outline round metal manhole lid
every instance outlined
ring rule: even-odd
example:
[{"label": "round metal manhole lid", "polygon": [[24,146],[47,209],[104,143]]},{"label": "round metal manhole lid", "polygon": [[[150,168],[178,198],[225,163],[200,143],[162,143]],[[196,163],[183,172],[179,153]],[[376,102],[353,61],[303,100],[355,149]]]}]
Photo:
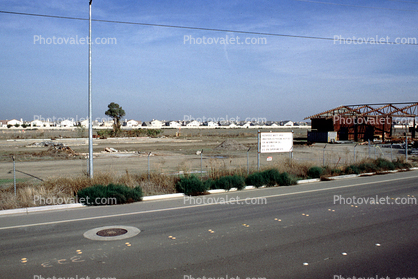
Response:
[{"label": "round metal manhole lid", "polygon": [[120,240],[130,238],[135,236],[141,232],[138,228],[129,226],[107,226],[105,227],[101,227],[93,229],[90,230],[84,233],[83,236],[88,239],[94,240],[105,241],[109,241]]},{"label": "round metal manhole lid", "polygon": [[118,228],[110,228],[112,229],[107,229],[101,230],[96,233],[96,235],[103,237],[112,237],[122,235],[127,233],[128,231],[124,229]]}]

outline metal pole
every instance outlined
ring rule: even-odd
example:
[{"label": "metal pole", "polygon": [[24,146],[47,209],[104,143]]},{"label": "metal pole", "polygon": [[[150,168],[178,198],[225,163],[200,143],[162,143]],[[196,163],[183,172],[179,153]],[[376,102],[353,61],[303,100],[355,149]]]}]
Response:
[{"label": "metal pole", "polygon": [[368,140],[368,156],[370,159],[370,140]]},{"label": "metal pole", "polygon": [[376,152],[376,145],[374,145],[374,159],[377,159]]},{"label": "metal pole", "polygon": [[14,190],[14,194],[16,197],[16,178],[15,163],[15,156],[12,156],[13,162],[13,174]]},{"label": "metal pole", "polygon": [[89,177],[93,179],[93,142],[92,135],[93,137],[92,124],[92,100],[91,93],[92,89],[91,78],[92,78],[91,71],[91,52],[92,54],[91,45],[91,10],[92,0],[90,0],[89,3],[89,52],[88,79],[88,112],[89,140]]},{"label": "metal pole", "polygon": [[325,166],[325,156],[324,158],[325,153],[325,149],[327,145],[325,144],[324,148],[323,149],[323,166]]},{"label": "metal pole", "polygon": [[260,130],[258,130],[257,135],[257,170],[260,171]]},{"label": "metal pole", "polygon": [[406,134],[405,143],[405,159],[407,162],[408,158],[408,139],[407,141],[408,137]]}]

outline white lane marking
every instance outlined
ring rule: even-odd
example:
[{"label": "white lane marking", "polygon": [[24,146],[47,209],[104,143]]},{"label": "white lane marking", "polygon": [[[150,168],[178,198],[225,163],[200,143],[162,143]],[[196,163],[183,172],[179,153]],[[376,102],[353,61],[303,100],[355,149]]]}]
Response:
[{"label": "white lane marking", "polygon": [[[4,230],[18,228],[22,228],[38,226],[65,223],[82,221],[100,219],[141,214],[160,212],[190,208],[200,207],[204,206],[217,205],[217,203],[206,203],[208,204],[193,205],[178,207],[152,210],[135,212],[114,214],[112,215],[99,216],[74,219],[47,222],[31,224],[13,226],[5,227],[0,228],[0,230]],[[352,187],[356,187],[366,185],[381,183],[403,180],[408,179],[418,178],[418,176],[411,176],[413,177],[408,177],[392,179],[385,180],[372,182],[361,183],[349,185],[339,186],[328,188],[317,189],[297,192],[272,195],[257,197],[255,198],[269,198],[274,197],[295,195],[299,194],[316,192],[332,190]]]}]

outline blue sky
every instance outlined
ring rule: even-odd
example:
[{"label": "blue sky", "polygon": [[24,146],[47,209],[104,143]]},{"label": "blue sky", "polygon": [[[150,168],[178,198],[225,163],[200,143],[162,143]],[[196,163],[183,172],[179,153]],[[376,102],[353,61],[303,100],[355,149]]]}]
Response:
[{"label": "blue sky", "polygon": [[[110,101],[120,104],[126,112],[126,118],[147,121],[154,119],[167,120],[183,120],[185,115],[195,118],[265,118],[269,120],[300,119],[345,104],[417,101],[418,75],[418,45],[405,45],[347,44],[326,40],[245,34],[98,22],[92,24],[92,38],[116,38],[116,44],[92,45],[92,72],[93,118],[102,118]],[[287,0],[275,1],[135,1],[93,0],[92,19],[199,27],[315,37],[372,38],[418,38],[418,0],[395,1],[384,0],[372,1],[340,0],[304,1]],[[35,38],[55,38],[67,39],[88,36],[88,21],[27,16],[0,13],[0,62],[0,119],[22,118],[28,121],[40,116],[44,118],[85,118],[87,114],[88,78],[88,45],[36,43]],[[0,10],[17,12],[88,18],[88,1],[12,0],[0,0]],[[185,44],[185,38],[201,38],[221,39],[227,36],[243,40],[261,38],[265,44]]]}]

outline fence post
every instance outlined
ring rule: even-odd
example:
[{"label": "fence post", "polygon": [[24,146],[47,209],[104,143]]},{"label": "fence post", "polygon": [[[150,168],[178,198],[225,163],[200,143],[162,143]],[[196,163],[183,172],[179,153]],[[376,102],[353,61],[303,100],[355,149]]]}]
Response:
[{"label": "fence post", "polygon": [[260,130],[258,130],[257,135],[257,168],[259,172],[260,170]]},{"label": "fence post", "polygon": [[392,150],[393,144],[391,141],[391,150],[390,148],[391,152],[391,160],[393,163],[393,151]]},{"label": "fence post", "polygon": [[323,164],[321,165],[325,166],[325,149],[327,145],[326,143],[323,149]]},{"label": "fence post", "polygon": [[405,143],[405,159],[407,162],[408,158],[408,137],[406,134]]},{"label": "fence post", "polygon": [[14,155],[12,156],[13,162],[13,176],[14,190],[14,194],[16,198],[16,179],[15,164],[15,157]]},{"label": "fence post", "polygon": [[151,152],[149,152],[148,155],[148,180],[150,180],[150,158]]},{"label": "fence post", "polygon": [[203,177],[203,167],[202,160],[203,148],[200,154],[200,159],[201,173],[201,181]]},{"label": "fence post", "polygon": [[370,159],[370,139],[368,139],[368,156]]},{"label": "fence post", "polygon": [[249,152],[251,148],[251,146],[247,151],[247,175],[249,175]]},{"label": "fence post", "polygon": [[358,145],[357,143],[354,147],[354,163],[356,163],[356,146]]}]

